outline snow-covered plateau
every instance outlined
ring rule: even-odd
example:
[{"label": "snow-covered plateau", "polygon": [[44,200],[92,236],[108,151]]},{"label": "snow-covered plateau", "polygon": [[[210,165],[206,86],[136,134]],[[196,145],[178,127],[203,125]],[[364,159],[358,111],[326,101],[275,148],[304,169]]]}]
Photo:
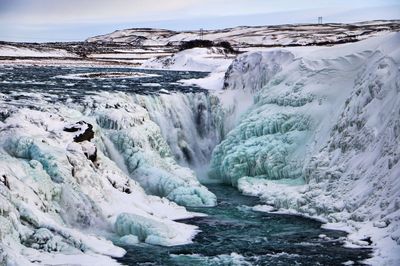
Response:
[{"label": "snow-covered plateau", "polygon": [[[268,46],[304,45],[349,42],[359,40],[363,40],[369,37],[378,35],[385,32],[397,30],[399,26],[397,20],[370,21],[348,24],[336,23],[314,24],[296,24],[261,26],[241,26],[232,28],[202,31],[202,38],[216,42],[221,41],[227,41],[237,48],[246,48]],[[111,33],[88,38],[86,41],[90,43],[133,43],[144,47],[149,46],[156,46],[175,45],[185,41],[199,39],[200,31],[176,31],[161,29],[151,29],[133,28],[129,29],[117,30]]]},{"label": "snow-covered plateau", "polygon": [[[162,29],[142,28],[122,29],[106,34],[92,37],[82,42],[27,43],[5,42],[0,42],[0,64],[17,65],[46,65],[103,66],[118,65],[139,66],[144,65],[151,66],[148,61],[153,61],[157,58],[164,58],[163,62],[168,64],[174,59],[174,54],[181,50],[181,45],[186,42],[201,39],[216,43],[229,42],[233,49],[241,52],[252,51],[273,47],[307,46],[314,45],[332,45],[363,40],[391,32],[400,30],[399,20],[378,20],[352,23],[296,24],[261,26],[243,26],[231,28],[212,30],[175,31]],[[211,66],[216,64],[218,57],[222,58],[219,52],[206,57],[214,57],[215,60],[206,60]],[[198,69],[210,69],[205,64],[204,60],[194,60]],[[236,54],[227,54],[228,58]]]},{"label": "snow-covered plateau", "polygon": [[[171,79],[170,84],[147,81],[142,84],[134,83],[136,79],[150,80],[163,75],[135,72],[93,72],[86,69],[66,75],[58,75],[39,82],[37,73],[26,79],[18,62],[0,66],[1,85],[10,89],[0,91],[0,265],[54,265],[61,262],[67,265],[119,265],[113,258],[125,256],[124,246],[145,243],[153,245],[170,246],[190,243],[198,232],[198,228],[178,220],[204,215],[188,211],[185,207],[211,207],[217,204],[217,197],[198,181],[210,178],[233,186],[243,193],[260,197],[263,204],[249,207],[256,211],[287,213],[311,217],[325,222],[324,227],[349,231],[347,242],[348,247],[373,247],[374,255],[365,262],[374,265],[400,265],[400,32],[388,33],[386,29],[361,38],[366,40],[331,46],[268,47],[233,56],[218,48],[196,48],[145,61],[143,65],[148,68],[211,72],[209,76],[195,76],[176,81]],[[135,29],[92,38],[89,43],[136,41],[138,32],[143,33],[149,45],[167,45],[148,29],[142,31]],[[254,37],[269,29],[240,27],[226,31],[207,32],[221,40],[227,34],[242,32],[241,37],[254,41]],[[182,40],[178,33],[161,32],[171,40]],[[193,84],[209,90],[186,91]],[[135,93],[134,86],[149,89],[144,93]],[[283,44],[291,36],[274,36]],[[241,262],[242,256],[232,252],[231,256]],[[304,32],[315,30],[302,25]],[[13,80],[20,71],[21,80]],[[168,88],[182,86],[182,91]],[[109,80],[116,80],[112,89]],[[58,90],[61,85],[67,92]]]}]

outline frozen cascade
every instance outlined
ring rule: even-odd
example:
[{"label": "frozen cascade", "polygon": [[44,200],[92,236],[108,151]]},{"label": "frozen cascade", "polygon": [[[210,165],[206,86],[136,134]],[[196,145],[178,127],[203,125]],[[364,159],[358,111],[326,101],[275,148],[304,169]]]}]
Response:
[{"label": "frozen cascade", "polygon": [[216,145],[220,142],[224,134],[224,112],[217,97],[210,93],[202,92],[200,93],[181,93],[154,95],[135,95],[133,100],[147,110],[152,120],[160,127],[162,135],[167,142],[174,157],[180,165],[191,167],[200,177],[204,175],[211,156],[212,151]]},{"label": "frozen cascade", "polygon": [[254,98],[257,97],[259,90],[271,81],[279,83],[281,81],[277,76],[286,66],[293,62],[294,56],[291,52],[283,50],[275,50],[277,51],[253,52],[249,52],[237,57],[228,68],[225,74],[223,87],[224,91],[219,97],[226,113],[224,121],[224,126],[227,133],[236,127],[241,117],[254,103]]},{"label": "frozen cascade", "polygon": [[[197,216],[175,203],[186,206],[215,206],[216,196],[200,184],[192,170],[177,164],[166,141],[163,137],[159,126],[151,120],[147,110],[135,103],[136,99],[125,93],[113,93],[101,92],[85,96],[79,103],[69,102],[64,103],[42,100],[38,109],[34,97],[20,98],[19,105],[9,105],[11,95],[1,94],[1,105],[9,111],[0,124],[0,264],[31,265],[30,261],[41,261],[44,265],[60,260],[67,264],[93,265],[100,261],[110,266],[116,262],[107,256],[121,257],[126,251],[113,245],[106,237],[131,243],[139,241],[160,245],[175,245],[189,243],[197,231],[196,227],[173,221]],[[202,126],[203,116],[198,121]]]},{"label": "frozen cascade", "polygon": [[[377,38],[336,47],[278,50],[270,52],[241,55],[233,62],[226,83],[227,89],[221,97],[240,95],[247,90],[254,97],[251,105],[242,114],[224,140],[213,150],[210,175],[236,187],[246,194],[261,196],[265,203],[279,209],[321,218],[334,223],[340,223],[335,228],[347,228],[353,233],[348,240],[356,245],[369,245],[361,239],[371,238],[377,254],[370,262],[376,265],[397,265],[400,261],[400,223],[399,193],[400,189],[400,136],[399,132],[400,116],[400,72],[399,33],[392,33]],[[262,65],[270,65],[283,54],[293,53],[278,72]],[[251,70],[254,62],[260,62],[255,71]]]},{"label": "frozen cascade", "polygon": [[[216,202],[215,196],[199,183],[193,171],[188,168],[178,165],[174,158],[170,147],[161,133],[160,127],[150,119],[150,112],[146,106],[137,105],[135,95],[120,94],[117,98],[114,94],[111,98],[105,92],[102,95],[91,97],[89,102],[86,103],[87,112],[96,117],[96,121],[104,131],[104,133],[111,141],[123,158],[125,165],[130,176],[138,182],[149,194],[165,197],[182,205],[187,206],[214,206]],[[165,104],[164,101],[159,102],[155,101],[156,104]],[[143,96],[142,100],[153,96]],[[185,125],[185,121],[175,121]],[[177,93],[176,98],[184,97]],[[181,143],[186,140],[177,138]],[[192,138],[190,144],[196,144]],[[188,143],[186,147],[191,149]],[[159,123],[166,121],[166,118]],[[174,130],[173,127],[167,130]],[[199,124],[202,125],[201,118]],[[190,119],[188,123],[193,122]]]}]

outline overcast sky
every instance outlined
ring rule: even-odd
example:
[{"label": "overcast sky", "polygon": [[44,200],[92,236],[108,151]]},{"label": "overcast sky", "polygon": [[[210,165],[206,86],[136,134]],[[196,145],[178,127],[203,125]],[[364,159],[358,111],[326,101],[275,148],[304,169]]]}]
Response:
[{"label": "overcast sky", "polygon": [[259,25],[291,23],[316,22],[318,16],[323,16],[325,22],[347,22],[374,19],[391,19],[400,18],[400,5],[399,0],[326,0],[320,1],[310,0],[172,0],[0,0],[0,40],[21,41],[58,41],[81,40],[93,35],[110,32],[116,29],[138,27],[156,27],[180,30],[197,29],[201,27],[211,29],[244,25]]}]

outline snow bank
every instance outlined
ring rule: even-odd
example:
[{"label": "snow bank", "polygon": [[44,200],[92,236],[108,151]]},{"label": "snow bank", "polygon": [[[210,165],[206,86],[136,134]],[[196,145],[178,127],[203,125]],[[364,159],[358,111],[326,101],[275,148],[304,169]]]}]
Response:
[{"label": "snow bank", "polygon": [[[308,49],[274,50],[264,53],[244,54],[234,61],[226,76],[226,91],[219,94],[222,99],[236,97],[246,91],[253,101],[241,114],[233,129],[212,153],[211,174],[227,183],[233,184],[245,193],[259,196],[276,209],[286,209],[314,217],[321,217],[332,223],[344,223],[353,233],[349,239],[356,244],[366,244],[361,240],[371,236],[377,255],[368,262],[378,265],[394,265],[400,263],[400,222],[399,200],[400,196],[400,125],[400,64],[400,33],[394,33],[356,43],[319,49],[313,48]],[[232,104],[240,107],[240,98]]]}]

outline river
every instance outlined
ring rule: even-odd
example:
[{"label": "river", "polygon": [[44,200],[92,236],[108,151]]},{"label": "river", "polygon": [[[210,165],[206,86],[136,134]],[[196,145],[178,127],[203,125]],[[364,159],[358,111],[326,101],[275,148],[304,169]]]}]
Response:
[{"label": "river", "polygon": [[143,244],[135,246],[125,247],[127,254],[118,261],[127,265],[341,265],[346,262],[348,263],[361,264],[361,260],[369,258],[371,250],[347,248],[343,246],[346,232],[321,229],[321,222],[299,216],[267,213],[253,211],[250,207],[260,203],[258,198],[243,195],[234,188],[219,184],[206,185],[218,198],[218,206],[211,208],[193,208],[189,210],[206,213],[207,217],[188,219],[181,222],[197,225],[201,231],[194,239],[192,244],[172,247],[162,247]]}]

